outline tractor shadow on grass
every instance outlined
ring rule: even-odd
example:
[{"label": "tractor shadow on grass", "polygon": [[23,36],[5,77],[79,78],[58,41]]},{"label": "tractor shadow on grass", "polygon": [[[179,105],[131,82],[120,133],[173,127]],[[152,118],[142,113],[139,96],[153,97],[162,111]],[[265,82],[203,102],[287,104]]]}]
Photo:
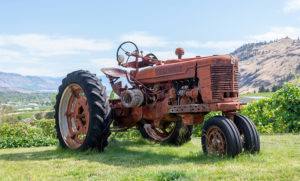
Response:
[{"label": "tractor shadow on grass", "polygon": [[[68,161],[68,159],[77,161],[86,160],[90,162],[97,162],[101,164],[120,166],[127,167],[138,167],[150,165],[155,165],[182,164],[186,163],[205,164],[213,164],[217,162],[226,162],[226,160],[231,159],[227,157],[221,158],[214,156],[210,156],[206,155],[201,151],[201,147],[199,145],[199,151],[195,152],[189,152],[186,147],[182,156],[181,153],[182,149],[180,147],[143,142],[123,141],[117,141],[109,144],[105,151],[100,153],[96,151],[90,150],[83,152],[68,150],[63,149],[59,147],[55,148],[51,147],[47,150],[39,151],[32,151],[20,153],[16,153],[0,154],[0,160],[13,161],[38,161],[59,160]],[[37,147],[32,149],[38,149]]]}]

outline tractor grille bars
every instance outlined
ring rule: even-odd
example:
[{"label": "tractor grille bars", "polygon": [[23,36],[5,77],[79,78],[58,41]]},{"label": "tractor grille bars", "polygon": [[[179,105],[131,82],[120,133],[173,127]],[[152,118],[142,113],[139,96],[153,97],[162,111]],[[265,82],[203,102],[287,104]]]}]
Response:
[{"label": "tractor grille bars", "polygon": [[238,74],[238,67],[236,66],[212,66],[211,69],[211,85],[212,95],[212,99],[222,99],[225,92],[238,92],[238,79],[239,81]]}]

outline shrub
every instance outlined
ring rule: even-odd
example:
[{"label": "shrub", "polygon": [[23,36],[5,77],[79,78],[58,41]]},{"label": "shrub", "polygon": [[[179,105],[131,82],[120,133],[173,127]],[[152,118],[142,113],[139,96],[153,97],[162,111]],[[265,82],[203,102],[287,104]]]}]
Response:
[{"label": "shrub", "polygon": [[25,137],[0,137],[0,148],[11,148],[24,147],[28,147],[47,146],[54,145],[58,144],[58,140],[56,139],[51,138],[47,137],[35,137],[31,138]]},{"label": "shrub", "polygon": [[45,119],[54,119],[55,111],[50,111],[52,112],[47,112],[45,115]]},{"label": "shrub", "polygon": [[38,113],[34,115],[37,120],[41,120],[42,118],[42,113]]},{"label": "shrub", "polygon": [[262,99],[249,104],[246,106],[244,108],[240,113],[245,115],[252,119],[258,128],[261,133],[270,133],[296,132],[299,133],[300,131],[300,90],[299,79],[298,83],[294,84],[290,83],[285,83],[284,87],[277,91],[269,98]]},{"label": "shrub", "polygon": [[38,146],[45,146],[57,144],[56,133],[55,129],[54,128],[55,123],[54,120],[34,120],[34,121],[27,123],[20,122],[15,124],[5,124],[1,126],[0,127],[0,148],[25,147]]}]

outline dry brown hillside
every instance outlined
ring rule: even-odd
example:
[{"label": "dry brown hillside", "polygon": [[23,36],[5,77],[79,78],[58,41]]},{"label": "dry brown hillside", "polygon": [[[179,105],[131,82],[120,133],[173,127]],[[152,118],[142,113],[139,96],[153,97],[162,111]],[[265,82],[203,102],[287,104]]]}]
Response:
[{"label": "dry brown hillside", "polygon": [[288,38],[284,38],[279,40],[269,42],[253,43],[244,45],[233,52],[232,54],[237,56],[240,61],[239,65],[240,75],[240,93],[244,93],[256,91],[257,92],[259,87],[263,85],[265,87],[271,89],[273,85],[283,85],[283,82],[287,81],[291,82],[295,81],[294,76],[290,73],[294,72],[299,75],[300,73],[300,41]]}]

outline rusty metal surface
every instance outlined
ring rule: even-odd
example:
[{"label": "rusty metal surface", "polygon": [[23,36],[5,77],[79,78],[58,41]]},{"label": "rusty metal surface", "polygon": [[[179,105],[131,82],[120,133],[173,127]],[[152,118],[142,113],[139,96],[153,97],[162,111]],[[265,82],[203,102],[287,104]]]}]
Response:
[{"label": "rusty metal surface", "polygon": [[117,78],[120,77],[125,77],[127,73],[127,71],[122,69],[116,68],[102,68],[101,70],[104,74],[108,76]]},{"label": "rusty metal surface", "polygon": [[228,65],[226,65],[221,66],[211,66],[211,81],[212,99],[214,99],[219,100],[225,98],[234,97],[238,92],[238,70],[237,66]]},{"label": "rusty metal surface", "polygon": [[70,98],[69,99],[67,110],[65,114],[67,118],[67,123],[69,131],[70,134],[66,137],[66,141],[70,147],[71,148],[76,148],[80,145],[82,145],[88,132],[89,124],[90,119],[88,102],[83,90],[80,86],[76,84],[73,85],[77,88],[71,88],[72,90],[72,94]]},{"label": "rusty metal surface", "polygon": [[182,79],[191,78],[195,77],[195,73],[196,61],[188,61],[184,62],[180,62],[177,64],[172,64],[154,67],[152,68],[147,68],[136,73],[136,79],[142,83],[146,84],[162,82],[172,80],[177,80]]},{"label": "rusty metal surface", "polygon": [[228,103],[220,103],[202,104],[195,104],[177,105],[171,105],[170,104],[168,113],[201,113],[213,111],[233,111],[240,110],[242,106],[241,105],[239,102],[230,102]]},{"label": "rusty metal surface", "polygon": [[[204,121],[204,115],[212,111],[222,111],[232,117],[231,113],[241,109],[242,105],[238,101],[238,62],[235,56],[227,55],[222,55],[203,57],[186,58],[182,59],[184,52],[183,48],[179,48],[174,52],[179,58],[164,61],[158,60],[156,56],[144,56],[139,52],[127,52],[126,56],[133,58],[131,62],[120,63],[122,67],[134,68],[130,72],[120,69],[111,68],[102,70],[105,74],[109,76],[113,90],[120,96],[124,92],[129,92],[133,90],[140,90],[144,97],[139,103],[137,107],[133,106],[127,106],[119,100],[109,102],[114,111],[116,124],[121,127],[128,127],[136,125],[136,123],[142,120],[147,120],[155,125],[159,121],[171,122],[182,120],[185,124],[192,125],[199,124]],[[116,78],[125,76],[131,87],[122,87],[121,82],[116,82]]]},{"label": "rusty metal surface", "polygon": [[171,136],[175,129],[175,122],[169,122],[168,124],[162,125],[155,125],[155,122],[151,123],[153,124],[145,124],[143,125],[146,132],[152,139],[158,142],[162,142],[166,140]]},{"label": "rusty metal surface", "polygon": [[188,125],[195,125],[202,124],[204,121],[204,115],[206,114],[201,113],[195,114],[187,113],[189,114],[184,113],[186,114],[178,114],[181,118],[183,122],[184,123]]},{"label": "rusty metal surface", "polygon": [[210,154],[217,154],[218,156],[222,156],[226,154],[227,145],[226,140],[224,134],[220,128],[216,126],[211,126],[208,130],[206,134],[206,138],[207,152]]},{"label": "rusty metal surface", "polygon": [[184,56],[184,49],[182,48],[176,48],[175,53],[178,57],[178,59],[181,59],[182,57],[183,54]]}]

